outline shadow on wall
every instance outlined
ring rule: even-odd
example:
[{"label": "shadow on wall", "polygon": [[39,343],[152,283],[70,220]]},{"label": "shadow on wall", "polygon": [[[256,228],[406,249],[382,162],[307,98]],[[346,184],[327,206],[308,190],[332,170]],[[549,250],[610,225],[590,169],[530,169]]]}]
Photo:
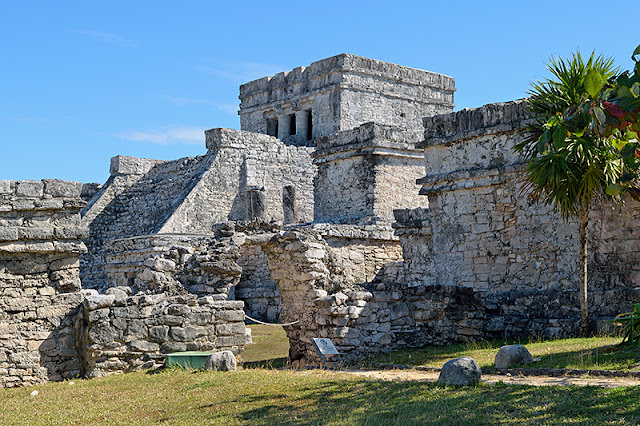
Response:
[{"label": "shadow on wall", "polygon": [[62,317],[54,317],[48,318],[47,322],[54,327],[38,347],[39,357],[39,363],[42,368],[46,370],[47,381],[61,381],[65,379],[70,379],[82,376],[84,373],[81,365],[79,351],[76,345],[76,332],[75,327],[80,310],[80,302],[69,313]]}]

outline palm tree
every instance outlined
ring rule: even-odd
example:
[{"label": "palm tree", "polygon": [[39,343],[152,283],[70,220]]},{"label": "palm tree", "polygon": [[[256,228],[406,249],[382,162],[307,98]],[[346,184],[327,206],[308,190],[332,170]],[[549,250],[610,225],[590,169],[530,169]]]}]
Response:
[{"label": "palm tree", "polygon": [[[568,59],[552,58],[547,66],[553,78],[531,84],[529,109],[534,115],[533,122],[525,131],[525,141],[515,147],[527,161],[525,190],[529,192],[529,196],[536,201],[542,200],[560,212],[566,221],[575,216],[579,217],[580,251],[580,289],[581,331],[584,336],[589,332],[587,293],[587,249],[589,208],[593,200],[606,195],[606,187],[617,182],[623,169],[615,139],[610,137],[598,136],[598,132],[583,132],[570,128],[572,122],[584,126],[588,122],[597,122],[591,119],[601,113],[595,103],[597,97],[604,83],[618,72],[611,59],[592,55],[586,61],[578,51]],[[591,100],[594,106],[585,108]]]}]

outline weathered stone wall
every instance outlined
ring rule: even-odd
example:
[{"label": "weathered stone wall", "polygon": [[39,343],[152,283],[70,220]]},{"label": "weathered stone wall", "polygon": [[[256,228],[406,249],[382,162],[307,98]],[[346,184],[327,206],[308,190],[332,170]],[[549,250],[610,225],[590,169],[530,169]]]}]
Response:
[{"label": "weathered stone wall", "polygon": [[237,263],[242,269],[240,280],[235,289],[235,299],[244,301],[246,314],[261,321],[276,323],[280,322],[280,293],[268,267],[266,256],[259,245],[246,244],[241,247],[240,254]]},{"label": "weathered stone wall", "polygon": [[[391,338],[385,330],[384,320],[377,314],[359,320],[357,327],[369,336],[366,342],[349,340],[349,337],[340,335],[350,315],[358,317],[364,302],[356,302],[365,288],[376,289],[385,282],[401,278],[402,269],[399,264],[400,248],[389,229],[373,227],[369,230],[356,226],[324,225],[320,224],[289,230],[270,237],[265,235],[253,241],[262,244],[272,276],[276,280],[281,297],[281,318],[284,323],[301,321],[285,328],[290,344],[290,360],[296,365],[315,364],[317,360],[310,339],[314,337],[326,337],[337,338],[335,342],[346,355],[353,356],[370,350],[386,335],[383,342]],[[353,295],[354,301],[353,307],[338,308],[327,301],[327,295],[341,293],[339,305],[344,305],[345,294]]]},{"label": "weathered stone wall", "polygon": [[[311,148],[305,147],[287,146],[277,139],[262,134],[226,129],[214,129],[206,131],[206,141],[212,161],[209,171],[197,186],[160,230],[160,232],[205,233],[210,231],[212,224],[228,221],[258,220],[284,222],[283,200],[285,187],[292,185],[295,189],[297,217],[294,222],[307,222],[313,220],[313,179],[316,170],[310,159]],[[251,193],[259,193],[262,203],[252,202]]]},{"label": "weathered stone wall", "polygon": [[393,218],[393,209],[411,206],[428,206],[428,198],[417,195],[419,187],[414,182],[424,174],[423,154],[413,146],[422,138],[422,130],[408,130],[390,126],[383,126],[373,123],[367,123],[359,127],[317,139],[317,149],[313,154],[315,163],[318,167],[318,172],[315,182],[315,222],[363,224],[372,223],[391,223]]},{"label": "weathered stone wall", "polygon": [[87,294],[83,303],[82,315],[77,324],[79,347],[82,353],[82,368],[86,377],[97,377],[115,373],[129,372],[139,369],[154,369],[163,365],[167,353],[183,351],[216,351],[231,350],[236,356],[242,352],[247,333],[244,324],[243,302],[221,301],[208,296],[185,295],[169,297],[165,294],[127,296],[117,291],[113,294],[99,295],[95,292]]},{"label": "weathered stone wall", "polygon": [[0,387],[36,384],[48,380],[60,380],[77,376],[81,371],[74,335],[73,322],[81,302],[78,255],[86,250],[81,240],[86,234],[86,229],[81,226],[80,210],[83,206],[80,183],[55,180],[37,181],[0,181]]},{"label": "weathered stone wall", "polygon": [[[312,138],[330,135],[339,131],[350,129],[370,121],[388,125],[397,125],[408,128],[422,128],[420,117],[452,111],[453,105],[453,94],[455,87],[453,78],[430,72],[348,54],[340,54],[293,70],[247,83],[240,87],[240,107],[241,129],[266,134],[268,130],[267,119],[278,120],[278,137],[286,142],[307,143],[306,132],[307,121],[305,113],[310,110],[312,114]],[[289,117],[294,114],[296,118],[297,131],[295,136],[289,136]]]},{"label": "weathered stone wall", "polygon": [[[528,119],[524,100],[506,104],[496,104],[446,115],[425,118],[425,141],[419,145],[424,148],[427,175],[418,181],[423,185],[421,192],[430,198],[429,209],[396,212],[397,232],[404,250],[405,275],[408,282],[430,286],[470,287],[484,313],[473,325],[475,335],[482,337],[503,333],[507,335],[554,335],[575,333],[578,316],[578,227],[574,220],[566,222],[547,205],[531,203],[524,188],[523,164],[512,148],[522,137],[519,132]],[[630,308],[638,294],[637,281],[634,277],[640,255],[640,246],[631,231],[638,221],[637,203],[631,201],[623,208],[615,209],[604,203],[594,205],[590,217],[590,312],[597,322]]]},{"label": "weathered stone wall", "polygon": [[165,293],[173,295],[190,293],[200,295],[208,295],[218,300],[233,299],[235,287],[239,280],[242,269],[236,262],[239,255],[239,248],[244,240],[243,234],[237,235],[227,230],[225,236],[220,235],[222,231],[205,236],[170,234],[157,234],[114,240],[105,243],[106,267],[110,287],[130,287],[134,293],[150,294]]}]

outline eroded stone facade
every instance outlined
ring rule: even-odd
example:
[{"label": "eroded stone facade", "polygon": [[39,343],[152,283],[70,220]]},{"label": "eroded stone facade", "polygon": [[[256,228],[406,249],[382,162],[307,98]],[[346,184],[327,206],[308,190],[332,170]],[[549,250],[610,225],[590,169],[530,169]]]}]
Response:
[{"label": "eroded stone facade", "polygon": [[241,353],[246,341],[244,320],[243,303],[221,301],[209,296],[198,297],[191,294],[171,297],[165,294],[139,295],[129,296],[123,291],[116,291],[106,295],[88,294],[83,303],[81,315],[78,321],[78,345],[81,349],[83,369],[87,377],[98,377],[110,374],[134,371],[140,369],[157,369],[165,364],[165,354],[183,351],[216,351],[231,350],[236,356]]},{"label": "eroded stone facade", "polygon": [[241,129],[270,135],[299,144],[312,144],[313,139],[320,136],[328,136],[343,130],[349,130],[367,122],[417,129],[423,128],[420,117],[453,111],[454,78],[443,75],[349,54],[342,54],[313,63],[307,67],[299,67],[291,71],[253,81],[240,86],[240,111]]},{"label": "eroded stone facade", "polygon": [[44,381],[75,377],[81,373],[81,367],[74,332],[74,320],[81,301],[78,256],[87,250],[81,239],[87,235],[87,229],[81,226],[80,210],[85,204],[80,198],[81,183],[55,180],[39,181],[0,181],[0,387],[37,384]]}]

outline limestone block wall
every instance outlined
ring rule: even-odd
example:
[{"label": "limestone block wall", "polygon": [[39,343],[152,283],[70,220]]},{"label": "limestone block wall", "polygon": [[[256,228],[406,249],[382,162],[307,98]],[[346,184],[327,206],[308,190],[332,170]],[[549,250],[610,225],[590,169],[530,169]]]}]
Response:
[{"label": "limestone block wall", "polygon": [[[453,93],[456,88],[452,77],[349,54],[341,54],[286,72],[247,83],[240,87],[240,107],[241,129],[249,131],[268,134],[268,120],[277,120],[279,131],[277,136],[286,142],[305,143],[306,139],[304,112],[312,111],[312,139],[321,136],[327,136],[342,130],[347,130],[370,121],[390,125],[398,125],[409,128],[421,128],[421,117],[438,113],[450,112],[453,107]],[[296,115],[296,124],[300,127],[294,136],[289,135],[289,120],[292,115]]]},{"label": "limestone block wall", "polygon": [[110,287],[129,287],[136,294],[148,294],[165,293],[173,295],[190,293],[200,295],[207,295],[219,300],[233,299],[235,287],[239,280],[242,269],[236,262],[239,255],[239,247],[245,237],[241,234],[236,236],[231,230],[224,233],[229,236],[223,236],[219,234],[203,235],[157,234],[114,240],[105,243],[106,269]]},{"label": "limestone block wall", "polygon": [[417,195],[419,188],[414,181],[424,174],[423,154],[414,148],[415,143],[421,139],[422,131],[405,129],[373,123],[367,123],[357,128],[317,139],[317,148],[313,155],[318,172],[315,182],[315,222],[328,223],[347,223],[360,224],[392,222],[393,209],[411,206],[428,206],[428,198]]},{"label": "limestone block wall", "polygon": [[[296,212],[294,223],[307,222],[313,220],[313,178],[316,172],[310,157],[311,148],[305,147],[287,146],[277,139],[260,134],[229,129],[213,129],[206,132],[207,147],[212,158],[210,169],[198,185],[158,232],[190,232],[205,233],[210,231],[211,224],[228,221],[242,221],[256,219],[283,222],[285,218],[283,202],[285,187],[294,187]],[[252,201],[252,193],[259,196],[261,202]]]},{"label": "limestone block wall", "polygon": [[[425,141],[419,144],[424,150],[427,175],[418,181],[422,186],[421,193],[430,197],[429,209],[396,211],[396,231],[403,245],[406,280],[420,286],[469,287],[484,312],[473,327],[477,336],[508,335],[554,335],[575,333],[578,316],[578,227],[574,220],[566,222],[548,206],[532,203],[524,190],[523,163],[511,149],[522,137],[519,132],[528,119],[524,100],[510,103],[488,105],[478,109],[425,118]],[[637,203],[629,201],[624,208],[613,208],[608,203],[594,204],[590,216],[590,272],[589,293],[590,311],[595,321],[602,321],[630,308],[638,296],[636,273],[640,248],[632,230],[638,220]]]},{"label": "limestone block wall", "polygon": [[[400,278],[402,269],[399,265],[400,248],[388,229],[365,230],[362,226],[331,226],[324,224],[293,229],[267,238],[262,235],[260,242],[267,257],[268,264],[281,295],[281,318],[283,322],[301,321],[294,325],[285,327],[290,343],[290,360],[296,365],[317,364],[317,359],[310,339],[314,337],[332,337],[346,356],[357,356],[381,349],[386,342],[391,342],[389,318],[382,311],[378,312],[377,305],[372,305],[376,313],[366,312],[358,322],[353,324],[354,330],[348,336],[340,334],[347,331],[349,315],[360,318],[361,308],[373,297],[371,292],[386,288],[384,282]],[[356,330],[367,338],[351,339]],[[339,293],[335,303],[326,298]],[[408,317],[411,313],[407,311],[400,316]],[[347,302],[350,297],[354,302]]]},{"label": "limestone block wall", "polygon": [[235,289],[235,299],[244,301],[246,314],[261,321],[276,323],[280,322],[280,307],[281,303],[280,296],[276,281],[273,278],[267,264],[267,259],[260,245],[256,245],[247,243],[240,248],[240,255],[237,262],[242,269],[242,273],[239,281]]},{"label": "limestone block wall", "polygon": [[77,376],[81,371],[78,354],[76,350],[73,323],[81,301],[78,256],[86,250],[81,239],[86,236],[87,230],[81,225],[80,210],[83,206],[80,183],[55,180],[37,181],[0,181],[0,387],[5,387],[34,384],[50,380],[60,380]]},{"label": "limestone block wall", "polygon": [[82,315],[77,323],[78,345],[81,349],[83,373],[88,377],[98,377],[110,374],[134,371],[140,369],[154,369],[163,365],[167,353],[182,351],[215,351],[230,350],[237,356],[243,351],[246,335],[242,302],[217,300],[208,296],[199,297],[192,295],[170,297],[165,294],[126,296],[118,292],[108,295],[100,295],[95,292],[87,294],[82,305]]}]

